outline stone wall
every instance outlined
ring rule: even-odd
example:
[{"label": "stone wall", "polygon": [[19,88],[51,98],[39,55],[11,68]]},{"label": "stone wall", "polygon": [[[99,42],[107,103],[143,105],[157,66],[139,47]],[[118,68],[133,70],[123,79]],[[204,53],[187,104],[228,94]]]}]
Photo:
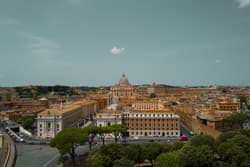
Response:
[{"label": "stone wall", "polygon": [[209,127],[202,123],[198,120],[194,118],[192,118],[192,126],[191,130],[192,130],[194,134],[206,134],[211,136],[215,138],[219,137],[221,133],[221,132],[213,128]]}]

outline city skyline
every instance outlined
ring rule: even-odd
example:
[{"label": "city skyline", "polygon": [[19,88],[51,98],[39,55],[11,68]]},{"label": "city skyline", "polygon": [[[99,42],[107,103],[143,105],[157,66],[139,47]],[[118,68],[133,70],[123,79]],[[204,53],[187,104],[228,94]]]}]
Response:
[{"label": "city skyline", "polygon": [[132,84],[150,84],[155,83],[180,86],[213,85],[219,85],[250,86],[250,80],[247,73],[249,69],[248,64],[250,60],[249,52],[250,34],[250,0],[177,0],[160,0],[152,1],[148,0],[126,1],[108,0],[104,1],[90,0],[57,0],[53,1],[45,0],[37,2],[30,0],[23,2],[16,0],[0,1],[0,86],[46,85],[95,86],[109,86],[116,83],[124,72]]}]

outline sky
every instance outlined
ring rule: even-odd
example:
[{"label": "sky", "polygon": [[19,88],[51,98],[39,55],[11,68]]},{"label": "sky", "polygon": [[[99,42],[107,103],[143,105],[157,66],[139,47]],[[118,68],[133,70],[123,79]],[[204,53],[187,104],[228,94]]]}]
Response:
[{"label": "sky", "polygon": [[149,84],[154,83],[183,86],[212,85],[250,85],[249,68],[250,56],[250,0],[0,0],[0,86],[41,85],[45,85],[98,86],[114,85],[121,77],[122,73],[126,74],[131,84]]}]

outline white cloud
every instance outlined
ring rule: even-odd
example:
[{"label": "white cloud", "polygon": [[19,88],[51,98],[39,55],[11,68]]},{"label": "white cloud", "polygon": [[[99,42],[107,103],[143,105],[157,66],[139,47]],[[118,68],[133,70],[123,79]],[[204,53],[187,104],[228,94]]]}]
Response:
[{"label": "white cloud", "polygon": [[118,48],[115,46],[109,51],[114,55],[118,55],[122,54],[125,50],[125,48]]},{"label": "white cloud", "polygon": [[16,20],[6,17],[0,17],[0,26],[5,26],[16,25],[20,23]]},{"label": "white cloud", "polygon": [[236,0],[239,4],[239,8],[243,8],[249,6],[250,6],[250,0]]},{"label": "white cloud", "polygon": [[221,60],[220,59],[216,59],[215,62],[217,64],[221,63]]}]

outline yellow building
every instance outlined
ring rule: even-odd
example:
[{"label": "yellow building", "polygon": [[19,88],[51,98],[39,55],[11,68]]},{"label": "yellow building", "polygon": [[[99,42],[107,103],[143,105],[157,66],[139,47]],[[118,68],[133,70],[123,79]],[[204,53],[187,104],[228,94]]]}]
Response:
[{"label": "yellow building", "polygon": [[240,100],[236,98],[220,98],[222,99],[218,99],[216,107],[219,111],[225,111],[236,112],[240,112]]},{"label": "yellow building", "polygon": [[180,117],[169,109],[164,108],[163,104],[159,101],[156,99],[140,99],[138,100],[132,104],[131,110],[123,112],[123,122],[128,128],[129,136],[134,137],[165,137],[170,136],[175,137],[180,136]]},{"label": "yellow building", "polygon": [[173,113],[166,110],[158,110],[154,111],[146,110],[133,110],[127,113],[123,113],[123,120],[124,124],[128,127],[129,136],[132,137],[166,137],[170,136],[175,137],[180,136],[180,117],[176,114]]}]

